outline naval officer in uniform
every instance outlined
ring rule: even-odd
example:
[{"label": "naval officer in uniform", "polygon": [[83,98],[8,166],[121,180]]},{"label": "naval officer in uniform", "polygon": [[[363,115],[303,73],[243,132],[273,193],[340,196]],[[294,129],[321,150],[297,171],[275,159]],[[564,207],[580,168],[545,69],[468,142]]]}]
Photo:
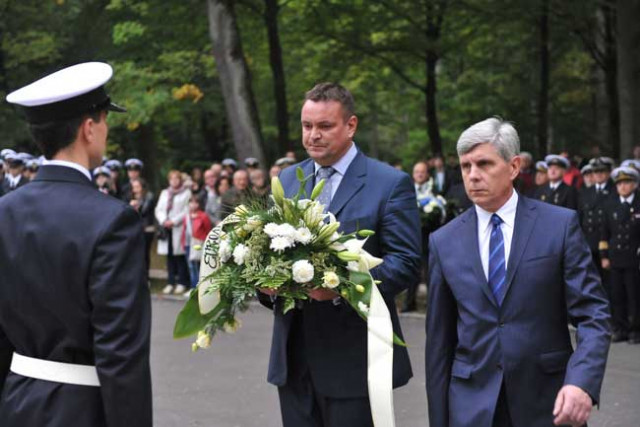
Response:
[{"label": "naval officer in uniform", "polygon": [[90,170],[100,165],[105,152],[108,129],[106,118],[108,111],[125,111],[111,102],[103,86],[112,77],[112,68],[108,64],[92,62],[72,66],[47,76],[8,95],[7,101],[23,107],[34,139],[47,159],[31,184],[0,199],[0,422],[3,427],[114,427],[129,426],[144,427],[152,425],[152,405],[149,360],[150,303],[144,268],[143,231],[138,214],[124,202],[100,193],[91,182]]}]

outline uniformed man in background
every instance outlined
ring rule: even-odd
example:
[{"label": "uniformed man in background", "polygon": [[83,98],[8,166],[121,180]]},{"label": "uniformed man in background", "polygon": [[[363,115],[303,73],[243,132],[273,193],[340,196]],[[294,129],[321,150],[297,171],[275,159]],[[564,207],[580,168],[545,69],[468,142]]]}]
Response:
[{"label": "uniformed man in background", "polygon": [[578,208],[578,194],[576,188],[570,186],[563,182],[564,174],[570,165],[569,160],[559,155],[551,154],[546,156],[544,160],[548,167],[548,173],[549,181],[544,190],[540,196],[540,200],[559,206],[575,210]]},{"label": "uniformed man in background", "polygon": [[640,175],[635,169],[628,167],[619,167],[613,171],[612,176],[616,184],[617,194],[606,203],[600,244],[602,267],[610,271],[610,282],[612,294],[611,306],[613,321],[613,342],[627,341],[631,344],[640,344],[640,338],[640,222],[640,196],[637,190]]},{"label": "uniformed man in background", "polygon": [[108,126],[106,122],[107,111],[125,111],[112,103],[103,86],[111,78],[112,70],[108,64],[92,62],[71,66],[45,77],[8,95],[6,101],[23,106],[34,139],[47,159],[32,183],[0,199],[0,389],[0,426],[5,427],[120,427],[125,426],[148,427],[152,426],[152,404],[149,360],[150,302],[145,273],[143,229],[138,213],[122,201],[102,195],[92,183],[89,170],[100,165],[107,145]]}]

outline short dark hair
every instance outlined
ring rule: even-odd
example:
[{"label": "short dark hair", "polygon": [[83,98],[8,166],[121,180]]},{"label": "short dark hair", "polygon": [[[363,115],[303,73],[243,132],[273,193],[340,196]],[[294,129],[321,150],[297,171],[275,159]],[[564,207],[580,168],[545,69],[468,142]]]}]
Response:
[{"label": "short dark hair", "polygon": [[325,83],[320,83],[315,86],[305,94],[304,102],[309,101],[317,102],[336,101],[342,105],[344,121],[347,121],[351,116],[355,115],[355,105],[353,97],[349,90],[337,83],[329,82],[323,82]]},{"label": "short dark hair", "polygon": [[215,184],[214,185],[215,194],[220,195],[219,188],[222,181],[227,181],[228,186],[231,187],[232,185],[231,179],[227,176],[222,176],[217,179]]},{"label": "short dark hair", "polygon": [[42,152],[46,159],[50,159],[60,151],[73,143],[77,136],[79,127],[86,119],[91,118],[96,122],[100,122],[102,110],[63,121],[49,122],[29,125],[30,131],[36,143]]}]

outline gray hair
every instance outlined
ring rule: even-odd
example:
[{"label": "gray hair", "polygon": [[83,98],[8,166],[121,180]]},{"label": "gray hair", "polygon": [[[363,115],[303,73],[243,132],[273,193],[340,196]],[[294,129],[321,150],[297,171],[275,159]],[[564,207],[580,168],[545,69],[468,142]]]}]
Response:
[{"label": "gray hair", "polygon": [[489,143],[494,146],[502,158],[507,162],[519,154],[520,148],[520,144],[518,135],[512,124],[496,117],[494,117],[475,124],[466,129],[459,138],[457,144],[457,154],[461,156],[471,151],[477,144]]}]

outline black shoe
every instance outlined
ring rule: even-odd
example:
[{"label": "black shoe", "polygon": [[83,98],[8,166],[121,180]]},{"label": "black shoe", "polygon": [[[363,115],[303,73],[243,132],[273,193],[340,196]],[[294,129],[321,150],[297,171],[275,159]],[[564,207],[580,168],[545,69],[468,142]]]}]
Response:
[{"label": "black shoe", "polygon": [[626,341],[628,340],[628,336],[626,333],[622,332],[614,332],[612,336],[612,337],[611,341],[614,343]]}]

